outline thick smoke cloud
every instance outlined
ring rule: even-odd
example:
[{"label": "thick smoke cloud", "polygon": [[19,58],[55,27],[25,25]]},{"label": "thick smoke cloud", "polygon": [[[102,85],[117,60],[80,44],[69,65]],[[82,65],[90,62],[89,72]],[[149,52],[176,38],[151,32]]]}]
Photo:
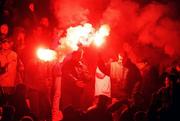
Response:
[{"label": "thick smoke cloud", "polygon": [[77,25],[81,23],[88,22],[92,22],[92,24],[96,25],[105,23],[111,25],[111,33],[109,37],[108,42],[109,46],[116,48],[117,52],[126,51],[131,58],[135,61],[140,61],[138,60],[146,59],[150,60],[155,63],[168,58],[173,60],[178,58],[180,55],[179,43],[180,39],[180,19],[173,19],[179,17],[174,17],[176,12],[172,3],[167,1],[164,3],[153,1],[143,4],[134,0],[72,0],[53,0],[54,6],[54,12],[59,22],[59,26],[69,27],[70,26]]},{"label": "thick smoke cloud", "polygon": [[78,25],[78,24],[87,22],[88,20],[87,16],[89,12],[88,9],[82,7],[80,3],[80,1],[76,0],[70,1],[72,0],[52,0],[53,7],[55,16],[58,22],[59,22],[59,26],[64,27],[68,27],[74,25]]}]

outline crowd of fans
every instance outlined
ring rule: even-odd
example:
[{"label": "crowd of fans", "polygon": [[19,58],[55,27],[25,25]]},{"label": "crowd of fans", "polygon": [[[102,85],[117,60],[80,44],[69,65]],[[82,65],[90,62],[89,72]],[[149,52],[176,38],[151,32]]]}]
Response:
[{"label": "crowd of fans", "polygon": [[[99,55],[97,64],[97,68],[91,74],[89,67],[83,60],[84,48],[80,46],[78,50],[73,52],[69,55],[63,55],[62,53],[58,53],[58,59],[54,62],[50,63],[41,61],[37,59],[34,53],[37,45],[42,44],[47,47],[55,49],[59,43],[58,41],[63,31],[53,25],[54,23],[50,21],[53,17],[47,0],[43,5],[37,0],[1,0],[0,3],[0,121],[57,121],[61,120],[66,121],[180,121],[180,81],[179,77],[180,73],[180,64],[179,60],[171,65],[165,67],[163,71],[159,72],[159,65],[152,65],[147,62],[143,62],[144,66],[140,68],[131,59],[126,56],[121,57],[118,53],[115,58],[105,61],[100,53]],[[96,93],[90,96],[90,92]],[[92,97],[93,101],[88,97]]]}]

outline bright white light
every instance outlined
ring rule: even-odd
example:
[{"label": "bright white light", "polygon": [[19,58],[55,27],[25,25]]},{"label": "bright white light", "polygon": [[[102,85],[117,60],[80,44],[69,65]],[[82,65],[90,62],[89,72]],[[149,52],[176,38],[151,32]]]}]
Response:
[{"label": "bright white light", "polygon": [[96,30],[90,23],[84,23],[86,24],[76,26],[74,27],[69,27],[67,30],[67,32],[66,37],[61,38],[60,43],[62,44],[59,47],[59,48],[67,50],[77,50],[78,48],[78,44],[80,44],[80,43],[84,46],[88,46],[92,44],[94,44],[99,47],[100,46],[105,42],[106,38],[109,34],[110,30],[110,28],[109,26],[105,24],[100,26],[100,28]]},{"label": "bright white light", "polygon": [[47,61],[51,61],[56,59],[57,53],[55,51],[48,49],[43,48],[39,48],[37,51],[37,56],[40,60]]},{"label": "bright white light", "polygon": [[95,45],[99,47],[100,46],[105,42],[106,38],[109,34],[110,28],[108,25],[102,25],[99,30],[95,33],[94,42]]}]

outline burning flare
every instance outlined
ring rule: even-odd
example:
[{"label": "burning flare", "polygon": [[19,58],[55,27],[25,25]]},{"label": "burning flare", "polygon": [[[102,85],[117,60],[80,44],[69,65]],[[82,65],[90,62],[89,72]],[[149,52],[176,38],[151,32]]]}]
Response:
[{"label": "burning flare", "polygon": [[56,59],[57,53],[55,51],[48,49],[43,48],[39,48],[37,51],[37,56],[40,60],[45,61],[52,61]]},{"label": "burning flare", "polygon": [[110,28],[108,25],[102,25],[99,30],[95,33],[94,39],[94,43],[96,46],[100,46],[104,43],[106,38],[109,34]]},{"label": "burning flare", "polygon": [[84,46],[88,46],[92,44],[92,43],[99,47],[100,46],[105,42],[106,38],[109,34],[110,30],[110,28],[109,26],[105,24],[100,26],[101,27],[97,30],[96,31],[94,27],[93,29],[93,26],[89,23],[84,23],[86,24],[76,26],[74,27],[69,27],[67,30],[67,32],[66,37],[62,38],[61,37],[60,44],[61,42],[60,48],[70,50],[77,50],[78,48],[78,44],[82,44]]}]

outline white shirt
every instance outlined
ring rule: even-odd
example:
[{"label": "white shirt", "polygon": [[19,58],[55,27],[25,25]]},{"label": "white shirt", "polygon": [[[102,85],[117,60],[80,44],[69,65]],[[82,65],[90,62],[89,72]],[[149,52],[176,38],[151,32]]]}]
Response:
[{"label": "white shirt", "polygon": [[106,75],[102,72],[101,72],[99,68],[97,66],[96,70],[95,79],[95,96],[101,95],[105,95],[109,97],[111,97],[111,86],[110,77]]}]

